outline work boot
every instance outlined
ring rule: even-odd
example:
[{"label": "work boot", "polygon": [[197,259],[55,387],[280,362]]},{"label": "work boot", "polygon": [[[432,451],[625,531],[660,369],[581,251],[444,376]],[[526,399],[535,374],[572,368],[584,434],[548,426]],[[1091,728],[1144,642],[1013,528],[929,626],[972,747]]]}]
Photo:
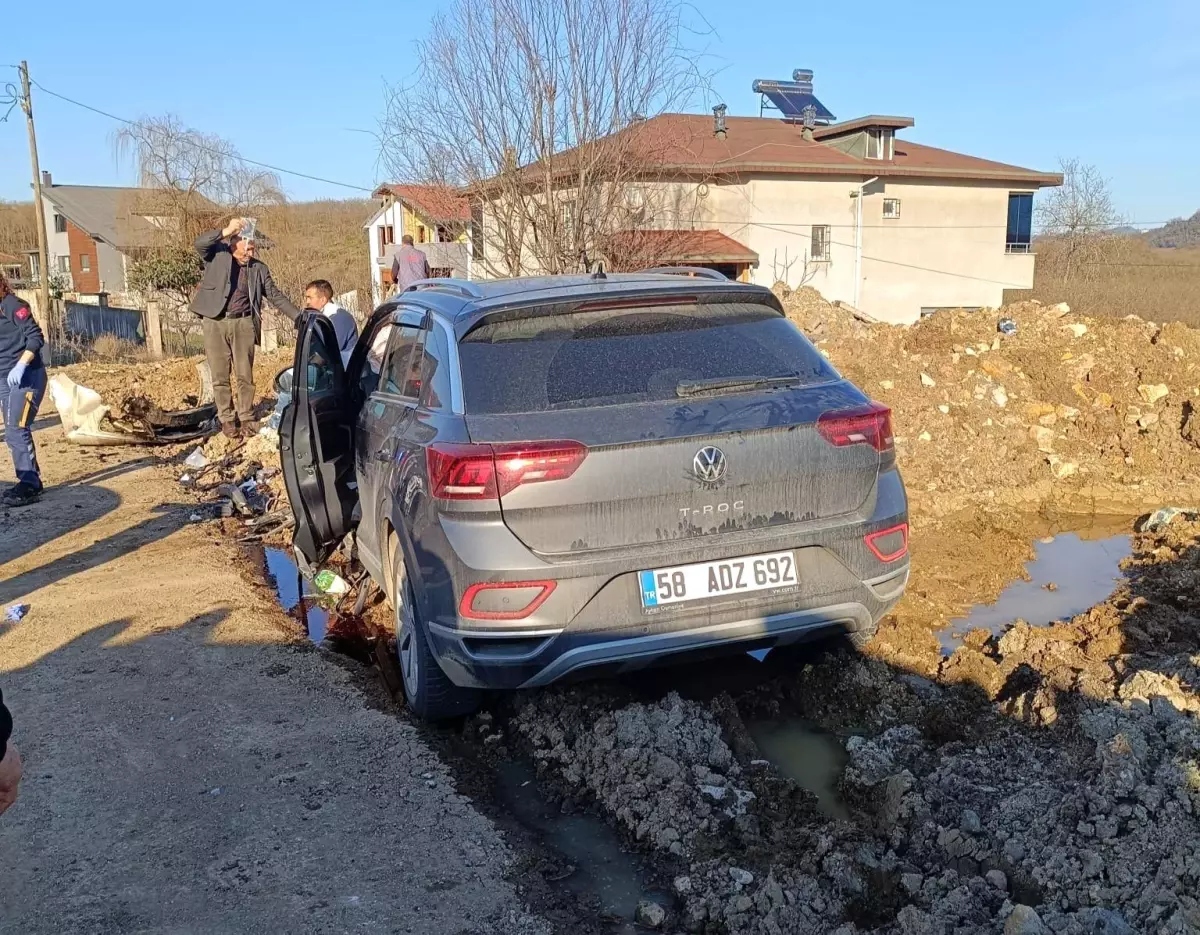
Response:
[{"label": "work boot", "polygon": [[237,427],[230,423],[221,423],[220,430],[222,434],[231,439],[235,439],[239,438],[239,431]]},{"label": "work boot", "polygon": [[33,486],[24,482],[20,482],[0,496],[0,503],[7,507],[17,507],[31,504],[39,500],[42,494],[42,488]]},{"label": "work boot", "polygon": [[243,438],[249,438],[258,433],[262,425],[261,421],[250,419],[241,420],[241,427],[240,431]]}]

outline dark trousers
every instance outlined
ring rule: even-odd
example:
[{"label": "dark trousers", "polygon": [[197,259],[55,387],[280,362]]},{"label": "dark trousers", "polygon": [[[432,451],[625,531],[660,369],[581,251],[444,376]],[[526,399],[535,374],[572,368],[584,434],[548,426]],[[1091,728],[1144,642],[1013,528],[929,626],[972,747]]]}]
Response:
[{"label": "dark trousers", "polygon": [[[235,415],[244,423],[253,419],[254,386],[253,371],[256,332],[254,318],[247,316],[234,319],[203,319],[202,324],[203,343],[212,381],[214,400],[217,407],[219,420],[223,424],[233,424]],[[231,373],[237,382],[236,413],[231,385]]]},{"label": "dark trousers", "polygon": [[0,372],[0,413],[3,417],[5,432],[5,440],[10,450],[14,464],[17,480],[36,489],[41,489],[42,483],[33,439],[32,428],[45,392],[47,379],[44,367],[26,370],[18,387],[10,388],[6,382],[7,370]]}]

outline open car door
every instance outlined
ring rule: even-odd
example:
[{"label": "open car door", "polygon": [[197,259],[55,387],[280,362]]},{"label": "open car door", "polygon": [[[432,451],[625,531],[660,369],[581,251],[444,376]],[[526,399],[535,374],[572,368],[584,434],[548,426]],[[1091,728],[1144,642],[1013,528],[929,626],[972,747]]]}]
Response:
[{"label": "open car door", "polygon": [[353,442],[354,416],[348,410],[350,396],[333,326],[323,315],[309,315],[298,337],[292,375],[293,397],[282,413],[280,424],[280,454],[286,488],[295,521],[293,544],[313,566],[326,560],[350,530],[357,497]]}]

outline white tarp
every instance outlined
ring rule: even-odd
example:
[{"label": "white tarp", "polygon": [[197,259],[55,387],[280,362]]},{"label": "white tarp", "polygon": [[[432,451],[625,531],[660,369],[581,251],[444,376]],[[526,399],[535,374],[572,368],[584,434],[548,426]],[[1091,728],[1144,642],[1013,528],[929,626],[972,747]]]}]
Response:
[{"label": "white tarp", "polygon": [[94,446],[136,444],[145,443],[147,438],[139,435],[102,429],[101,424],[111,410],[103,403],[101,397],[93,390],[76,383],[64,374],[56,373],[49,378],[49,390],[68,440],[75,443]]}]

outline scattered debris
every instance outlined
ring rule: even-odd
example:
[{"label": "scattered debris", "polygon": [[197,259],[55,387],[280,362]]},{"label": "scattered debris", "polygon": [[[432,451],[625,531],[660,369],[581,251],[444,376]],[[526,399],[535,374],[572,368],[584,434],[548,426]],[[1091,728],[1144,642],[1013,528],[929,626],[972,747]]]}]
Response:
[{"label": "scattered debris", "polygon": [[313,577],[313,582],[318,591],[330,595],[342,595],[347,593],[349,589],[347,582],[341,577],[329,569],[323,569]]},{"label": "scattered debris", "polygon": [[14,623],[18,622],[26,616],[30,609],[29,603],[15,603],[6,608],[5,615],[6,622]]},{"label": "scattered debris", "polygon": [[205,467],[209,464],[209,460],[205,455],[202,448],[196,447],[183,462],[189,468],[198,470]]},{"label": "scattered debris", "polygon": [[997,322],[997,331],[1007,336],[1013,335],[1017,333],[1018,329],[1017,323],[1011,318],[1003,317]]},{"label": "scattered debris", "polygon": [[1155,511],[1137,525],[1137,532],[1159,532],[1167,527],[1177,518],[1181,517],[1190,521],[1200,518],[1200,508],[1184,508],[1171,506],[1161,508]]}]

